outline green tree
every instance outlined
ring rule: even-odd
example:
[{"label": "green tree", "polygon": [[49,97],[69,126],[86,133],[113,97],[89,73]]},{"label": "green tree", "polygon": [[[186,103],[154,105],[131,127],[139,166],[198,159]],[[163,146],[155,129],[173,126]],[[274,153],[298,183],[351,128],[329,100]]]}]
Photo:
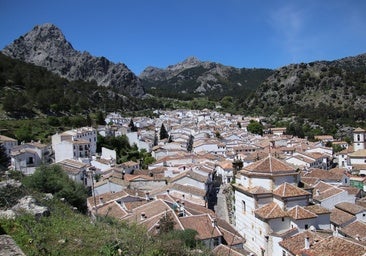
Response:
[{"label": "green tree", "polygon": [[0,144],[0,176],[7,170],[10,164],[10,160],[11,160],[6,151],[6,150],[5,146],[1,143]]},{"label": "green tree", "polygon": [[129,125],[128,126],[131,130],[131,132],[137,132],[138,129],[135,125],[133,121],[133,119],[131,119]]},{"label": "green tree", "polygon": [[254,134],[263,135],[263,128],[264,128],[262,124],[259,122],[254,120],[250,120],[250,122],[247,127],[247,130],[252,133]]},{"label": "green tree", "polygon": [[51,193],[58,198],[65,198],[66,201],[73,206],[78,208],[82,212],[86,212],[86,207],[87,191],[85,187],[81,183],[77,183],[70,179],[64,170],[58,165],[51,165],[49,166],[42,166],[36,169],[33,175],[27,176],[24,178],[23,183],[27,188],[36,190],[36,191],[44,193]]},{"label": "green tree", "polygon": [[105,117],[102,111],[98,111],[96,115],[96,123],[99,125],[103,125],[107,124],[105,122]]},{"label": "green tree", "polygon": [[32,128],[30,124],[29,123],[25,123],[15,131],[15,135],[18,141],[27,142],[31,141],[33,139],[32,135]]},{"label": "green tree", "polygon": [[163,123],[162,124],[160,130],[160,140],[167,139],[169,138],[169,135]]},{"label": "green tree", "polygon": [[188,139],[187,144],[187,150],[188,152],[192,152],[193,148],[194,138],[195,137],[191,134]]}]

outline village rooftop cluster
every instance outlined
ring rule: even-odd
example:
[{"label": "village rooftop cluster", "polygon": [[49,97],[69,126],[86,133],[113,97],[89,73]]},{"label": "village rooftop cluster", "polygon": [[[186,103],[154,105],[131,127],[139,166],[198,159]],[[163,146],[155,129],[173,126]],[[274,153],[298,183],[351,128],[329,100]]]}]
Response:
[{"label": "village rooftop cluster", "polygon": [[[50,145],[35,142],[18,144],[17,140],[0,135],[0,141],[5,147],[11,159],[11,168],[30,176],[40,164],[56,164],[61,166],[71,179],[91,188],[93,195],[86,200],[91,217],[106,216],[143,225],[152,235],[158,233],[160,219],[167,216],[174,220],[174,228],[179,230],[194,229],[198,232],[197,239],[203,242],[216,255],[254,255],[263,256],[278,255],[282,256],[299,255],[366,255],[366,202],[365,198],[366,184],[366,131],[360,128],[353,129],[353,143],[349,144],[344,141],[336,141],[329,135],[318,136],[314,142],[285,134],[286,128],[267,128],[263,136],[249,133],[246,128],[252,119],[260,122],[260,118],[247,117],[210,111],[177,110],[156,112],[157,118],[137,117],[124,117],[116,113],[109,114],[106,118],[107,125],[96,127],[84,127],[54,134]],[[105,148],[97,152],[97,133],[103,136],[115,136],[126,135],[130,144],[151,153],[156,161],[143,170],[139,161],[117,162],[116,150]],[[166,128],[170,138],[156,141],[162,125]],[[334,153],[329,143],[340,145],[344,150]],[[132,119],[138,131],[131,131],[129,125]],[[193,137],[192,149],[187,150],[187,145]]]}]

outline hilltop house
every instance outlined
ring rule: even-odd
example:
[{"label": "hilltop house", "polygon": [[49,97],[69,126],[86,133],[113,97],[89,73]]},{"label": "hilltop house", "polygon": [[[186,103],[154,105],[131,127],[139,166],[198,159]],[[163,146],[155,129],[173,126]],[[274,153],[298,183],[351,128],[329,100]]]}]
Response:
[{"label": "hilltop house", "polygon": [[0,144],[4,146],[6,154],[9,156],[10,156],[12,148],[18,145],[18,141],[15,139],[2,135],[0,135]]},{"label": "hilltop house", "polygon": [[89,159],[96,154],[97,133],[95,129],[91,127],[85,127],[66,131],[60,134],[56,134],[52,136],[52,148],[55,153],[55,162],[59,162],[65,159]]},{"label": "hilltop house", "polygon": [[22,172],[27,175],[34,172],[36,167],[40,166],[41,164],[50,163],[51,159],[51,155],[52,151],[50,146],[37,142],[32,142],[28,143],[24,143],[18,146],[13,147],[11,150],[11,169],[18,170]]}]

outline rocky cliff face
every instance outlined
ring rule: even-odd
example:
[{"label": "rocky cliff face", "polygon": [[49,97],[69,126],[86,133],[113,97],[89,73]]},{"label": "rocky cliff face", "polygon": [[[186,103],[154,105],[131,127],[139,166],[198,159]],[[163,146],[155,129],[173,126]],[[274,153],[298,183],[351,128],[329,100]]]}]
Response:
[{"label": "rocky cliff face", "polygon": [[[273,71],[268,69],[241,69],[223,65],[219,63],[205,61],[201,61],[195,57],[190,57],[182,62],[169,66],[165,69],[150,67],[146,68],[139,76],[142,80],[145,88],[149,89],[153,95],[155,91],[164,96],[174,96],[173,93],[178,94],[185,94],[201,96],[210,96],[219,98],[225,96],[232,96],[240,94],[244,94],[258,87]],[[164,95],[164,93],[169,93],[169,95]]]},{"label": "rocky cliff face", "polygon": [[[333,61],[319,61],[308,63],[292,64],[281,68],[277,70],[267,79],[263,82],[251,99],[249,99],[248,108],[257,108],[268,113],[268,111],[286,113],[298,112],[308,113],[314,115],[319,113],[325,115],[326,111],[345,117],[357,114],[364,115],[366,108],[366,54],[355,56]],[[334,118],[329,114],[329,118]]]},{"label": "rocky cliff face", "polygon": [[3,49],[2,53],[10,57],[40,66],[44,67],[53,72],[70,80],[77,80],[79,79],[89,81],[95,80],[100,86],[109,86],[118,90],[121,94],[130,95],[134,97],[142,97],[145,93],[140,80],[134,73],[129,70],[125,64],[120,63],[116,64],[103,57],[95,57],[87,52],[80,52],[74,49],[70,43],[65,38],[62,32],[57,27],[52,24],[44,24],[34,27],[31,31],[15,40],[14,42]]}]

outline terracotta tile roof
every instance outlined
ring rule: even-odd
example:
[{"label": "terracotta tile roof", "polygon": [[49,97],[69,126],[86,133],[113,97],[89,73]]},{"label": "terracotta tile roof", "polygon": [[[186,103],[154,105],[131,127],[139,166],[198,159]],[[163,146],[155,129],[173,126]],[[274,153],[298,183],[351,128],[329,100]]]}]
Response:
[{"label": "terracotta tile roof", "polygon": [[225,240],[226,244],[230,246],[243,244],[245,243],[245,239],[227,222],[225,220],[217,218],[217,224],[219,229],[223,235],[223,239]]},{"label": "terracotta tile roof", "polygon": [[223,160],[225,161],[220,161],[218,164],[219,166],[225,170],[231,170],[233,169],[232,162],[233,161],[227,160]]},{"label": "terracotta tile roof", "polygon": [[241,185],[237,184],[232,184],[232,185],[235,189],[243,192],[247,194],[271,194],[272,196],[272,192],[262,187],[258,186],[253,187],[249,188],[246,188]]},{"label": "terracotta tile roof", "polygon": [[366,208],[362,207],[363,206],[358,205],[348,202],[342,202],[335,205],[335,207],[339,209],[344,211],[353,215],[355,215],[362,212],[366,212]]},{"label": "terracotta tile roof", "polygon": [[175,176],[170,179],[170,182],[173,183],[183,178],[187,177],[200,182],[203,183],[205,183],[207,181],[207,177],[199,174],[193,171],[189,170],[188,171],[182,172],[182,173]]},{"label": "terracotta tile roof", "polygon": [[[103,203],[100,202],[108,203],[112,201],[114,201],[127,196],[129,195],[124,191],[120,191],[113,193],[109,192],[95,196],[95,199],[97,206]],[[88,203],[91,207],[95,207],[94,200],[94,196],[92,196],[87,198]]]},{"label": "terracotta tile roof", "polygon": [[361,221],[355,221],[342,228],[341,228],[339,232],[349,237],[351,237],[357,240],[366,242],[366,223]]},{"label": "terracotta tile roof", "polygon": [[321,181],[314,186],[313,195],[313,199],[318,201],[322,201],[333,196],[343,192],[345,191],[341,189],[334,186]]},{"label": "terracotta tile roof", "polygon": [[309,186],[313,186],[319,182],[319,179],[314,177],[301,177],[301,181],[305,184],[307,184]]},{"label": "terracotta tile roof", "polygon": [[296,220],[305,219],[317,218],[317,215],[310,211],[300,206],[296,206],[287,211],[288,214],[291,218]]},{"label": "terracotta tile roof", "polygon": [[286,217],[289,215],[283,210],[281,208],[279,205],[273,202],[272,202],[270,203],[269,203],[256,210],[255,211],[255,215],[258,216],[263,219],[272,219]]},{"label": "terracotta tile roof", "polygon": [[331,213],[328,209],[317,204],[315,205],[310,205],[303,207],[307,210],[317,215],[325,214],[329,214]]},{"label": "terracotta tile roof", "polygon": [[212,255],[215,256],[225,256],[229,255],[234,256],[244,256],[249,255],[249,252],[245,251],[243,251],[243,253],[236,251],[237,250],[236,248],[232,248],[226,245],[222,244],[220,244],[212,250]]},{"label": "terracotta tile roof", "polygon": [[366,157],[366,149],[360,149],[352,153],[350,153],[347,155],[350,157],[357,158],[361,158]]},{"label": "terracotta tile roof", "polygon": [[105,204],[99,207],[98,206],[97,214],[98,216],[102,216],[104,217],[108,216],[109,217],[113,217],[119,219],[127,215],[127,213],[122,207],[122,206],[115,201],[112,201],[112,202]]},{"label": "terracotta tile roof", "polygon": [[366,132],[365,130],[359,127],[357,128],[352,132],[361,133]]},{"label": "terracotta tile roof", "polygon": [[341,226],[354,220],[356,220],[356,217],[353,215],[343,211],[336,208],[334,208],[331,212],[330,219],[331,223],[333,223],[337,225],[337,226]]},{"label": "terracotta tile roof", "polygon": [[314,243],[315,241],[319,241],[327,236],[329,236],[322,233],[309,231],[306,231],[299,233],[288,238],[283,239],[283,241],[279,242],[279,245],[285,249],[293,255],[302,255],[301,253],[305,247],[305,238],[309,238],[310,248]]},{"label": "terracotta tile roof", "polygon": [[208,239],[222,236],[222,234],[218,228],[217,225],[213,226],[214,219],[208,214],[204,214],[200,215],[197,215],[184,217],[180,218],[180,221],[185,229],[192,229],[197,231],[198,233],[197,238],[200,240],[204,240]]},{"label": "terracotta tile roof", "polygon": [[178,202],[182,204],[184,204],[185,209],[188,214],[191,215],[209,214],[214,217],[215,215],[214,211],[211,210],[202,205],[191,202],[187,200],[182,200],[181,196],[180,198],[179,198],[169,194],[170,195],[164,194],[166,195],[160,195],[156,197],[163,200],[166,202],[173,203]]},{"label": "terracotta tile roof", "polygon": [[279,196],[283,198],[291,197],[306,196],[310,195],[311,194],[307,191],[291,184],[290,184],[286,182],[276,188],[273,192],[273,194]]},{"label": "terracotta tile roof", "polygon": [[13,142],[17,142],[17,140],[6,136],[4,135],[0,135],[0,142],[8,142],[6,141],[10,142],[9,141]]},{"label": "terracotta tile roof", "polygon": [[[140,223],[147,220],[148,219],[153,218],[159,215],[159,216],[167,211],[171,210],[171,208],[163,201],[158,199],[158,200],[151,201],[147,203],[132,209],[132,212],[122,219],[131,222],[135,222]],[[144,216],[143,218],[141,217]]]},{"label": "terracotta tile roof", "polygon": [[295,172],[294,168],[288,164],[274,157],[268,156],[268,157],[253,163],[243,168],[244,171],[258,173],[265,173],[270,174]]},{"label": "terracotta tile roof", "polygon": [[334,171],[332,173],[331,171],[314,168],[315,169],[311,169],[307,172],[303,172],[302,175],[302,177],[311,177],[319,179],[324,181],[324,180],[328,181],[332,180],[336,181],[340,181],[342,179],[344,171],[340,174]]},{"label": "terracotta tile roof", "polygon": [[141,224],[145,226],[150,234],[158,234],[159,232],[160,225],[160,221],[163,217],[168,216],[173,220],[174,224],[173,229],[176,230],[184,230],[184,229],[179,219],[172,209],[171,209],[157,215],[150,218],[148,218],[144,221],[141,222]]},{"label": "terracotta tile roof", "polygon": [[358,256],[364,256],[366,253],[366,248],[365,246],[352,241],[350,241],[344,238],[340,237],[330,236],[322,240],[311,246],[309,250],[304,250],[302,255],[307,256],[319,256],[317,255],[326,256],[343,256],[347,255]]}]

